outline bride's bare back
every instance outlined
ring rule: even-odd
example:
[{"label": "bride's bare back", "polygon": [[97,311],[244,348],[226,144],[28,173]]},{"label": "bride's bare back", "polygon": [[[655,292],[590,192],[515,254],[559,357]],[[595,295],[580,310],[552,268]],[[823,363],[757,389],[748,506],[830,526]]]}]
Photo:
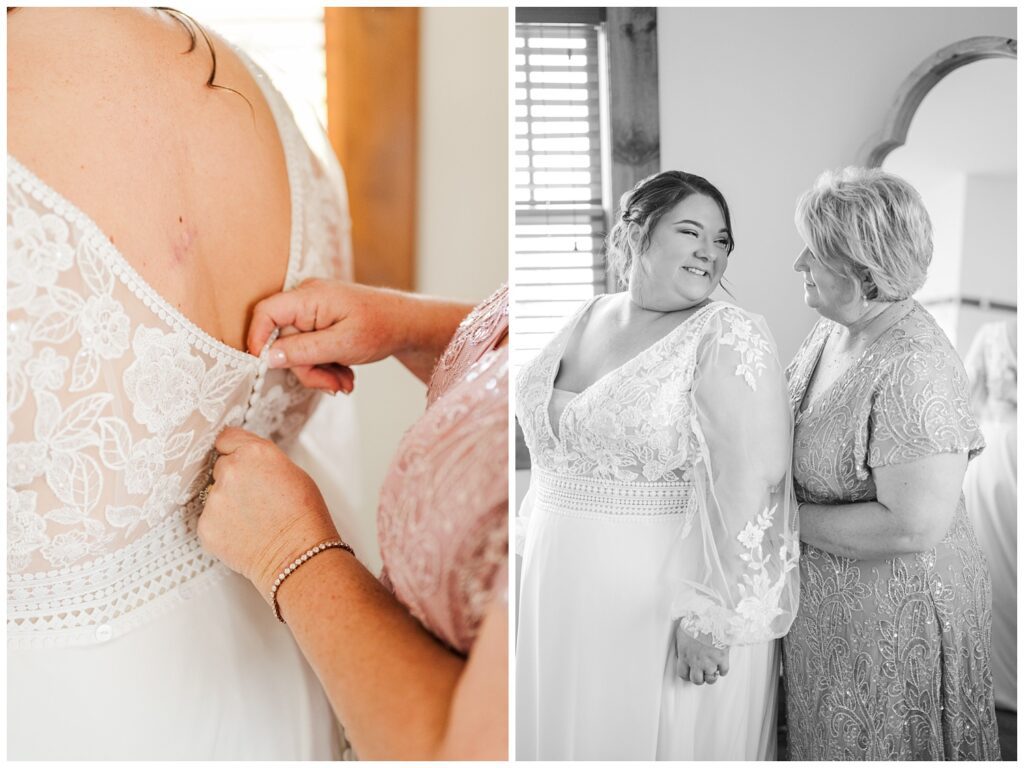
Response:
[{"label": "bride's bare back", "polygon": [[8,13],[8,151],[47,183],[92,218],[142,277],[170,303],[206,332],[238,350],[245,349],[245,335],[252,306],[262,298],[281,289],[287,266],[291,212],[284,154],[271,111],[245,66],[228,46],[211,34],[217,57],[216,83],[244,94],[205,86],[211,70],[211,54],[200,35],[192,52],[187,30],[168,13],[147,9],[36,9]]}]

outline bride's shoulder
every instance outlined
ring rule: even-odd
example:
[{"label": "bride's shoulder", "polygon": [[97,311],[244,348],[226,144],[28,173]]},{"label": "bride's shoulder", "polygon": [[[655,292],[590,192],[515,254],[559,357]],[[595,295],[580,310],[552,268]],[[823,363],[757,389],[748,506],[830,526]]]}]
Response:
[{"label": "bride's shoulder", "polygon": [[769,345],[775,346],[764,317],[749,310],[724,301],[715,301],[705,307],[707,318],[703,326],[703,337],[712,337],[735,336],[745,339],[749,338],[761,339]]}]

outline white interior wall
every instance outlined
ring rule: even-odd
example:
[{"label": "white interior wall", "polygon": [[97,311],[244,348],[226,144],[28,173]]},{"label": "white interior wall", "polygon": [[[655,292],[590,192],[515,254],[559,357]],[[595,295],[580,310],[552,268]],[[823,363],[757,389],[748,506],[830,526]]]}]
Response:
[{"label": "white interior wall", "polygon": [[[976,174],[966,178],[963,246],[961,268],[961,291],[966,296],[1007,303],[1016,304],[1017,294],[1016,233],[1017,217],[1016,176]],[[958,313],[954,342],[961,355],[966,354],[978,330],[983,323],[1013,317],[1005,312],[962,307]]]},{"label": "white interior wall", "polygon": [[920,192],[933,224],[933,257],[925,284],[918,295],[921,299],[940,298],[950,298],[959,294],[963,289],[961,282],[961,267],[964,240],[966,188],[966,176],[962,174],[946,175],[938,179],[927,181],[917,175],[900,173],[900,169],[892,168],[894,172],[910,180]]},{"label": "white interior wall", "polygon": [[971,174],[966,179],[961,290],[965,295],[1010,303],[1016,302],[1016,265],[1013,256],[1016,251],[1016,175],[1003,175]]},{"label": "white interior wall", "polygon": [[863,143],[878,130],[901,82],[921,61],[945,45],[977,34],[1016,37],[1016,8],[660,8],[658,14],[660,119],[662,168],[680,168],[704,175],[721,188],[731,207],[737,247],[726,277],[737,303],[765,316],[776,338],[784,365],[790,359],[818,315],[803,306],[801,280],[790,268],[802,245],[793,225],[794,200],[826,169],[854,163]]},{"label": "white interior wall", "polygon": [[[421,13],[419,104],[419,163],[417,227],[417,291],[473,302],[482,300],[507,279],[508,209],[508,11],[504,8],[422,8]],[[361,505],[357,513],[362,538],[375,541],[375,519],[379,490],[401,436],[422,413],[425,405],[425,387],[396,362],[389,360],[358,369],[354,397],[359,420],[363,486]]]}]

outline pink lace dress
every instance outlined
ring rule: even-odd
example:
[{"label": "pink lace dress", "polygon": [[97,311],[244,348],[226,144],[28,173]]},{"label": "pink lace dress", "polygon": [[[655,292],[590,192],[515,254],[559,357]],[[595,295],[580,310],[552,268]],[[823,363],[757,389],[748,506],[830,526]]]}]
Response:
[{"label": "pink lace dress", "polygon": [[495,349],[508,331],[507,287],[503,287],[472,311],[459,327],[435,369],[428,390],[426,411],[402,438],[382,490],[378,519],[381,552],[384,565],[382,580],[421,623],[442,642],[464,655],[469,653],[490,600],[506,595],[508,467],[508,349]]}]

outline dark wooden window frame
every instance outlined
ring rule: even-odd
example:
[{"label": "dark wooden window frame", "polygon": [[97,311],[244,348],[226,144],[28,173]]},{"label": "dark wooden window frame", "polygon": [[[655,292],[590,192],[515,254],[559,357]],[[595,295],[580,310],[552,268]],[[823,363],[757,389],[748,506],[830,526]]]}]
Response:
[{"label": "dark wooden window frame", "polygon": [[[660,170],[660,144],[657,49],[657,9],[652,7],[567,8],[534,7],[516,7],[516,22],[537,23],[603,23],[608,53],[606,79],[610,121],[611,169],[611,205],[640,180]],[[517,419],[515,426],[516,434],[516,469],[530,469],[529,454]],[[609,276],[608,290],[614,290]]]},{"label": "dark wooden window frame", "polygon": [[328,135],[346,175],[351,218],[355,276],[357,282],[408,290],[415,289],[415,265],[418,156],[418,96],[420,36],[419,7],[374,8],[327,7],[324,16],[327,83]]}]

